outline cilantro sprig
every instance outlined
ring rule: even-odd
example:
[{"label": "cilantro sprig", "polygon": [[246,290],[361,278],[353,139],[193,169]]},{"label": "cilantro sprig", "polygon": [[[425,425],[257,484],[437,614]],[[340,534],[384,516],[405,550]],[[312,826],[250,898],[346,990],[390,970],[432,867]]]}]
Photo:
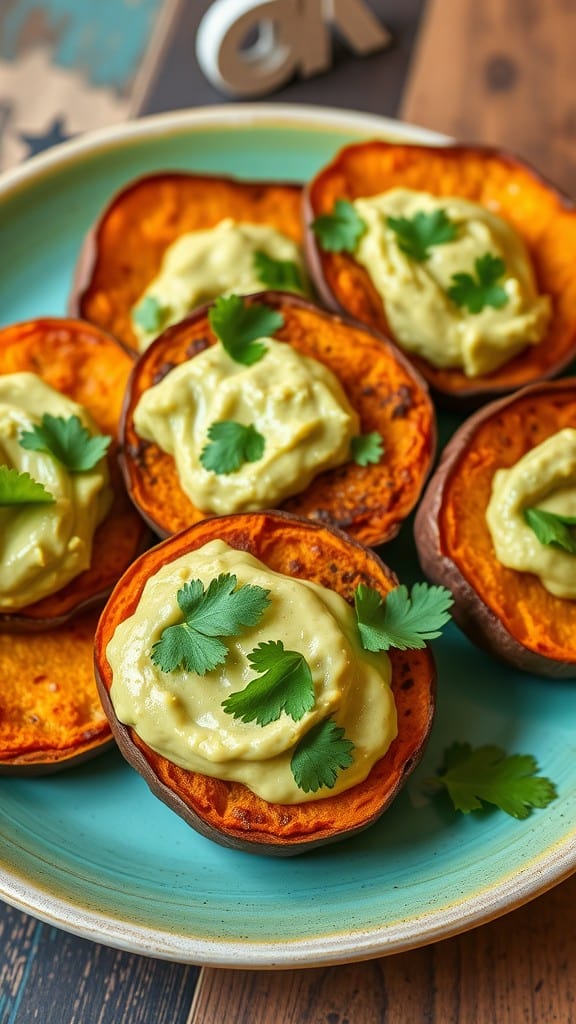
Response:
[{"label": "cilantro sprig", "polygon": [[367,229],[367,225],[359,215],[351,202],[343,199],[336,199],[332,213],[320,215],[312,223],[312,229],[324,251],[335,252],[354,252],[360,239]]},{"label": "cilantro sprig", "polygon": [[304,736],[297,745],[292,756],[290,767],[297,786],[305,793],[315,792],[321,788],[333,788],[340,771],[349,767],[353,761],[354,744],[346,738],[344,729],[328,718],[313,726]]},{"label": "cilantro sprig", "polygon": [[141,329],[147,333],[160,333],[163,328],[166,324],[171,312],[170,307],[162,305],[157,298],[151,295],[147,295],[141,301],[134,310],[132,315],[135,322]]},{"label": "cilantro sprig", "polygon": [[394,648],[401,650],[424,648],[426,641],[438,637],[450,617],[449,609],[453,603],[452,595],[446,588],[425,583],[418,583],[413,586],[410,595],[405,585],[400,585],[388,593],[385,599],[371,587],[361,584],[355,589],[354,600],[358,628],[363,649],[374,652],[385,651]]},{"label": "cilantro sprig", "polygon": [[23,505],[50,504],[55,502],[54,496],[46,489],[42,483],[36,481],[28,474],[2,464],[0,468],[0,507]]},{"label": "cilantro sprig", "polygon": [[151,659],[163,672],[170,673],[182,668],[202,676],[226,661],[228,650],[222,639],[240,635],[244,628],[256,625],[270,603],[269,591],[258,586],[245,584],[237,587],[237,576],[227,573],[212,579],[206,590],[201,580],[195,579],[188,582],[177,592],[177,600],[184,617],[184,622],[167,627],[163,630],[160,639],[152,645]]},{"label": "cilantro sprig", "polygon": [[352,438],[350,447],[352,459],[360,466],[364,467],[370,464],[375,464],[379,463],[384,452],[383,441],[381,435],[377,432],[373,432],[363,435],[358,435]]},{"label": "cilantro sprig", "polygon": [[269,288],[287,291],[304,292],[304,284],[300,269],[294,261],[275,259],[262,250],[254,252],[254,269],[261,283]]},{"label": "cilantro sprig", "polygon": [[205,469],[220,475],[226,475],[234,473],[246,462],[255,462],[262,458],[265,448],[265,438],[251,425],[243,425],[237,421],[215,421],[208,429],[209,442],[203,449],[200,455],[200,461]]},{"label": "cilantro sprig", "polygon": [[314,705],[315,699],[312,675],[304,656],[298,651],[285,650],[282,641],[261,642],[248,656],[251,666],[259,675],[242,690],[231,694],[222,704],[226,712],[247,723],[254,721],[263,727],[277,720],[283,711],[295,721],[299,721]]},{"label": "cilantro sprig", "polygon": [[425,262],[430,256],[431,247],[442,245],[455,240],[457,233],[457,227],[449,218],[444,209],[437,209],[430,212],[420,211],[416,212],[412,218],[387,216],[386,223],[396,234],[400,250],[416,262]]},{"label": "cilantro sprig", "polygon": [[516,819],[525,819],[533,808],[545,808],[557,795],[556,787],[550,779],[536,775],[538,768],[535,758],[530,755],[508,754],[500,747],[493,745],[481,746],[473,749],[469,743],[455,743],[444,753],[444,761],[437,776],[426,780],[425,785],[432,790],[445,789],[449,795],[455,809],[466,814],[483,808],[484,804],[492,804]]},{"label": "cilantro sprig", "polygon": [[458,306],[467,308],[470,313],[477,314],[487,307],[499,309],[506,305],[508,301],[508,295],[505,289],[498,283],[505,274],[506,268],[504,261],[488,252],[474,260],[475,276],[468,273],[457,273],[452,275],[452,284],[447,293],[450,299]]},{"label": "cilantro sprig", "polygon": [[45,452],[51,455],[71,472],[84,472],[93,468],[104,456],[111,441],[110,437],[102,435],[92,435],[76,414],[67,418],[44,413],[40,423],[33,426],[32,430],[23,432],[19,439],[20,446],[28,450]]},{"label": "cilantro sprig", "polygon": [[231,358],[235,361],[244,365],[252,365],[260,360],[266,353],[266,347],[259,339],[273,335],[284,323],[284,318],[281,313],[262,303],[247,304],[239,295],[220,296],[209,311],[209,322],[214,332]]},{"label": "cilantro sprig", "polygon": [[545,545],[552,545],[561,548],[571,554],[576,554],[576,532],[571,532],[570,527],[576,526],[576,517],[557,514],[533,507],[526,507],[524,511],[524,518],[527,524],[533,531],[540,542]]}]

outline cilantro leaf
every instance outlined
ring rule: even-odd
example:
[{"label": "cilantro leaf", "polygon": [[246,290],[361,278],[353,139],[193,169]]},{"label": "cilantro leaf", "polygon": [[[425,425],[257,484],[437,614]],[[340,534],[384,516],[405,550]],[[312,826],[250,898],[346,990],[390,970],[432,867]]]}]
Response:
[{"label": "cilantro leaf", "polygon": [[165,306],[161,305],[157,298],[151,295],[146,295],[136,307],[133,312],[133,319],[144,332],[149,333],[160,333],[170,315],[170,308]]},{"label": "cilantro leaf", "polygon": [[387,217],[386,224],[396,233],[400,250],[417,262],[424,262],[430,257],[430,247],[445,244],[455,239],[457,232],[456,226],[449,218],[444,209],[437,209],[430,212],[418,211],[412,218],[398,217]]},{"label": "cilantro leaf", "polygon": [[333,788],[340,771],[352,765],[354,745],[350,740],[346,739],[344,729],[329,718],[312,727],[298,743],[291,759],[291,770],[297,786],[304,792],[315,792],[321,788]]},{"label": "cilantro leaf", "polygon": [[200,461],[206,470],[221,474],[230,474],[235,472],[246,462],[256,462],[262,457],[265,447],[265,438],[251,425],[246,426],[235,421],[219,421],[211,424],[208,430],[209,443],[205,446],[200,455]]},{"label": "cilantro leaf", "polygon": [[332,213],[321,215],[314,220],[311,226],[321,246],[324,251],[337,252],[345,251],[354,252],[360,239],[366,230],[366,225],[351,202],[343,199],[336,199]]},{"label": "cilantro leaf", "polygon": [[209,313],[209,322],[214,332],[231,358],[244,365],[252,365],[260,360],[268,350],[258,339],[273,335],[284,323],[283,315],[262,303],[246,304],[240,296],[232,295],[227,297],[221,296],[216,300]]},{"label": "cilantro leaf", "polygon": [[557,546],[572,554],[576,554],[576,535],[568,527],[576,525],[576,517],[560,515],[540,509],[528,507],[524,509],[524,519],[542,544]]},{"label": "cilantro leaf", "polygon": [[314,705],[315,699],[312,675],[304,656],[296,651],[285,651],[282,641],[267,641],[259,644],[248,656],[248,660],[260,677],[253,680],[243,690],[232,693],[221,705],[226,712],[245,722],[255,721],[263,727],[278,719],[283,711],[295,721],[300,720]]},{"label": "cilantro leaf", "polygon": [[467,308],[469,312],[475,314],[481,312],[487,305],[498,310],[508,303],[508,295],[504,288],[497,283],[504,275],[506,270],[504,260],[487,253],[475,260],[476,279],[473,275],[466,273],[457,273],[452,275],[452,285],[447,292],[448,296],[456,305]]},{"label": "cilantro leaf", "polygon": [[48,452],[71,472],[82,472],[92,469],[104,456],[111,441],[110,437],[99,435],[91,435],[89,430],[84,426],[77,415],[66,418],[45,413],[42,417],[41,425],[35,425],[31,431],[25,431],[20,435],[19,442],[22,447],[28,450]]},{"label": "cilantro leaf", "polygon": [[304,288],[301,271],[297,264],[293,261],[276,259],[269,256],[265,251],[259,250],[254,253],[254,269],[260,281],[267,287],[280,290],[302,292]]},{"label": "cilantro leaf", "polygon": [[42,483],[36,481],[26,472],[19,472],[15,469],[2,464],[0,468],[0,506],[11,506],[29,504],[47,504],[54,503],[55,499],[51,493],[47,491]]},{"label": "cilantro leaf", "polygon": [[258,586],[245,584],[237,588],[237,577],[233,574],[222,574],[210,581],[207,590],[198,578],[187,583],[177,592],[177,601],[186,621],[164,628],[160,638],[152,645],[151,660],[164,672],[173,672],[180,668],[202,675],[224,662],[228,652],[221,639],[239,635],[243,629],[257,624],[270,602],[268,591]]},{"label": "cilantro leaf", "polygon": [[362,646],[366,650],[375,652],[392,648],[403,650],[424,648],[426,640],[433,639],[440,635],[442,626],[451,618],[448,610],[453,603],[452,595],[445,587],[418,583],[413,586],[410,596],[405,585],[398,586],[383,599],[379,593],[371,587],[361,584],[356,589],[354,597],[357,620]]},{"label": "cilantro leaf", "polygon": [[352,459],[359,465],[364,467],[370,464],[375,464],[379,463],[384,452],[382,437],[377,431],[363,435],[359,435],[351,439],[351,449]]},{"label": "cilantro leaf", "polygon": [[426,782],[435,788],[444,788],[448,793],[456,810],[466,813],[483,808],[483,803],[493,804],[515,818],[522,819],[527,818],[532,807],[544,808],[557,796],[556,787],[548,778],[535,775],[538,769],[535,758],[530,755],[508,755],[499,746],[487,745],[472,749],[469,743],[455,743],[446,751],[443,764],[438,775]]}]

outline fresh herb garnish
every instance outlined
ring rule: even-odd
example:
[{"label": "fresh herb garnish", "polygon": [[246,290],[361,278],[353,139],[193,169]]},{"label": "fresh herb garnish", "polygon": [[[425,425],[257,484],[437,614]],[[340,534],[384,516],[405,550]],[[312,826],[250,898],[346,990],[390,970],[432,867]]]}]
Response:
[{"label": "fresh herb garnish", "polygon": [[540,509],[528,507],[524,509],[524,518],[527,524],[533,531],[541,544],[558,546],[571,554],[576,554],[576,534],[570,531],[570,527],[576,526],[576,517],[557,514]]},{"label": "fresh herb garnish", "polygon": [[498,310],[508,303],[508,295],[506,291],[498,282],[505,274],[506,269],[504,261],[488,252],[475,260],[475,267],[476,277],[467,273],[457,273],[452,275],[452,285],[447,292],[448,296],[456,305],[467,308],[470,313],[476,314],[482,311],[487,305]]},{"label": "fresh herb garnish", "polygon": [[469,743],[455,743],[445,752],[444,762],[437,776],[426,781],[426,786],[432,789],[446,789],[456,810],[466,813],[483,808],[484,803],[492,804],[519,820],[528,817],[531,808],[544,808],[557,796],[556,787],[547,777],[535,776],[538,768],[535,758],[530,755],[508,755],[499,746],[487,745],[473,749]]},{"label": "fresh herb garnish", "polygon": [[314,705],[315,700],[312,674],[304,656],[296,651],[285,650],[282,641],[261,642],[248,656],[248,660],[259,676],[248,684],[244,690],[233,693],[222,703],[224,710],[235,718],[265,726],[277,720],[283,711],[295,721],[299,721]]},{"label": "fresh herb garnish", "polygon": [[246,304],[240,296],[232,295],[227,297],[223,296],[216,300],[209,313],[209,322],[214,332],[231,358],[235,361],[245,365],[252,365],[260,360],[266,353],[266,346],[257,340],[273,335],[284,323],[284,316],[265,304],[259,303]]},{"label": "fresh herb garnish", "polygon": [[339,252],[343,251],[354,252],[360,239],[365,232],[367,227],[351,202],[343,199],[336,199],[332,213],[321,215],[314,220],[311,226],[323,250],[333,252]]},{"label": "fresh herb garnish", "polygon": [[36,481],[27,473],[18,471],[5,465],[0,465],[0,506],[10,506],[32,504],[47,504],[54,503],[55,499],[51,493],[47,491],[42,483]]},{"label": "fresh herb garnish", "polygon": [[417,262],[424,262],[429,258],[431,247],[442,245],[454,240],[457,234],[457,227],[449,218],[444,209],[438,209],[431,212],[418,211],[412,218],[401,217],[397,218],[389,216],[386,220],[387,225],[394,231],[398,239],[398,245],[401,251]]},{"label": "fresh herb garnish", "polygon": [[219,421],[213,423],[208,429],[209,443],[205,446],[200,455],[200,462],[206,470],[222,475],[234,473],[246,462],[256,462],[262,457],[265,447],[265,438],[251,425],[246,426],[235,421]]},{"label": "fresh herb garnish", "polygon": [[304,792],[315,792],[321,788],[333,788],[340,771],[349,767],[353,761],[352,753],[355,745],[346,738],[344,729],[329,718],[312,727],[304,736],[297,745],[292,756],[290,767],[297,786]]},{"label": "fresh herb garnish", "polygon": [[351,451],[352,459],[360,466],[364,467],[370,464],[375,464],[379,463],[384,452],[382,437],[378,432],[372,432],[367,434],[353,437],[351,441]]},{"label": "fresh herb garnish", "polygon": [[449,608],[453,605],[452,595],[446,588],[417,582],[409,595],[406,585],[400,585],[388,593],[384,600],[377,590],[363,584],[357,586],[354,597],[358,628],[364,649],[375,652],[392,648],[403,650],[424,648],[425,641],[439,637],[442,627],[450,618]]},{"label": "fresh herb garnish", "polygon": [[276,259],[269,256],[265,251],[259,250],[254,253],[254,269],[260,281],[267,287],[280,290],[300,292],[304,290],[304,286],[300,269],[294,261]]},{"label": "fresh herb garnish", "polygon": [[147,333],[159,333],[165,325],[170,313],[170,307],[162,306],[156,297],[147,294],[133,311],[133,319],[141,329]]},{"label": "fresh herb garnish", "polygon": [[170,626],[164,629],[159,640],[152,646],[151,659],[163,672],[169,673],[181,668],[199,675],[204,675],[226,660],[228,650],[221,638],[237,636],[247,627],[256,625],[269,604],[269,591],[254,585],[242,585],[237,588],[237,577],[232,574],[222,574],[210,582],[206,591],[201,580],[195,579],[185,584],[177,593],[177,601],[186,621]]},{"label": "fresh herb garnish", "polygon": [[25,431],[20,435],[19,442],[24,449],[49,453],[71,472],[83,472],[92,469],[104,456],[112,438],[102,435],[92,435],[76,414],[67,418],[44,413],[40,425],[34,425],[31,431]]}]

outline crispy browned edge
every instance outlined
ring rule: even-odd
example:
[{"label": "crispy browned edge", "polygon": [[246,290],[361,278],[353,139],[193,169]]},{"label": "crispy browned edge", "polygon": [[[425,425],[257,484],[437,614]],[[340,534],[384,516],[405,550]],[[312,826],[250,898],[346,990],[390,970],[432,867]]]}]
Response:
[{"label": "crispy browned edge", "polygon": [[414,533],[419,560],[424,573],[434,582],[449,587],[454,597],[453,618],[473,643],[505,662],[522,671],[557,679],[574,678],[576,671],[576,661],[568,662],[550,658],[528,649],[507,630],[499,617],[489,608],[452,559],[444,551],[439,526],[439,519],[446,486],[457,469],[458,460],[464,449],[472,444],[478,426],[525,396],[565,389],[576,390],[576,378],[566,378],[558,381],[535,383],[487,405],[466,420],[456,432],[444,450],[439,464],[427,487],[415,516]]},{"label": "crispy browned edge", "polygon": [[[308,852],[321,846],[347,839],[371,826],[393,801],[421,759],[427,744],[435,713],[436,679],[436,665],[432,653],[428,647],[430,670],[430,695],[427,728],[419,746],[404,765],[396,785],[371,819],[359,826],[320,840],[299,840],[270,844],[233,837],[210,826],[198,815],[194,813],[175,791],[160,781],[141,750],[134,744],[130,729],[117,719],[107,687],[99,670],[98,655],[101,645],[97,631],[95,647],[95,675],[100,698],[118,747],[129,764],[144,778],[153,794],[203,836],[225,847],[251,853],[277,857],[289,857]],[[351,538],[341,530],[298,517],[281,511],[268,511],[259,513],[239,513],[219,518],[223,520],[245,519],[249,516],[271,518],[280,525],[284,522],[294,525],[299,523],[312,532],[327,532],[339,537],[342,542],[363,552],[367,560],[375,564],[377,572],[382,573],[393,582],[397,582],[397,577],[375,552]],[[138,572],[140,563],[147,558],[145,553],[133,564],[119,583],[118,587],[130,586],[132,576]],[[171,545],[176,537],[182,538],[182,533],[161,542],[154,550],[166,550],[166,563],[170,560]],[[192,534],[202,523],[183,532]],[[110,601],[115,600],[113,591]]]},{"label": "crispy browned edge", "polygon": [[[486,145],[479,143],[448,142],[441,146],[404,142],[400,145],[439,153],[447,149],[454,154],[474,152],[487,158],[496,157],[509,165],[521,167],[557,196],[562,207],[571,211],[576,210],[576,202],[527,161],[512,152],[501,147]],[[315,215],[311,205],[310,190],[316,176],[323,172],[323,168],[304,186],[302,201],[305,256],[316,292],[327,308],[344,315],[356,323],[356,318],[351,318],[330,288],[323,274],[321,253],[311,226]],[[496,386],[488,380],[471,382],[470,387],[457,393],[441,390],[436,387],[433,381],[426,378],[432,395],[436,402],[445,410],[465,413],[475,411],[479,406],[510,394],[512,390],[504,385]],[[570,365],[576,356],[576,335],[574,348],[568,355],[535,380],[535,384],[555,377]],[[387,143],[381,139],[367,139],[360,143],[353,143],[344,147],[331,159],[330,164],[336,162],[342,153],[349,149],[372,142],[394,148],[395,143]],[[418,358],[415,362],[422,375],[426,377],[426,366],[424,360]],[[396,347],[400,347],[388,333],[385,338]]]},{"label": "crispy browned edge", "polygon": [[[417,504],[433,466],[437,449],[437,421],[427,382],[402,351],[387,338],[363,324],[344,314],[336,314],[309,299],[287,292],[269,290],[259,293],[254,293],[249,296],[250,301],[262,302],[275,308],[280,308],[284,305],[290,305],[315,312],[327,318],[332,318],[341,324],[363,332],[380,342],[384,347],[388,348],[398,364],[401,365],[427,399],[430,410],[430,448],[428,462],[422,475],[421,487],[413,507]],[[127,492],[132,495],[130,475],[127,463],[130,457],[126,455],[125,436],[126,421],[131,407],[133,382],[137,371],[137,362],[128,380],[120,422],[119,433],[120,440],[119,463],[123,473]],[[196,309],[179,324],[171,326],[151,344],[155,345],[161,343],[162,339],[179,330],[182,324],[191,324],[206,316],[213,303],[208,303]],[[157,521],[143,510],[139,509],[141,515],[154,532],[162,538],[170,536]],[[397,523],[394,530],[371,546],[377,546],[394,538],[400,530],[403,520]],[[338,531],[340,527],[331,527]]]},{"label": "crispy browned edge", "polygon": [[101,224],[108,215],[110,211],[123,197],[146,181],[163,180],[167,178],[180,179],[199,178],[221,182],[227,182],[233,185],[252,187],[270,185],[302,191],[303,186],[297,182],[274,181],[273,183],[265,181],[243,179],[232,175],[221,175],[199,172],[171,170],[165,170],[139,176],[128,181],[125,185],[118,189],[108,201],[86,234],[79,253],[75,267],[67,307],[68,315],[82,317],[84,293],[90,286],[97,257]]}]

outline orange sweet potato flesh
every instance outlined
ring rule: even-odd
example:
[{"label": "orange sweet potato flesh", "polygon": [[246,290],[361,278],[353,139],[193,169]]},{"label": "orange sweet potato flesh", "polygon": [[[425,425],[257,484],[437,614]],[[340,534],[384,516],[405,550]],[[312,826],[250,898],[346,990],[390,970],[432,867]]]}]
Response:
[{"label": "orange sweet potato flesh", "polygon": [[[440,196],[456,196],[481,204],[510,223],[525,243],[533,265],[540,292],[552,297],[553,313],[546,337],[538,345],[528,348],[493,373],[471,380],[458,369],[437,369],[418,357],[410,357],[443,403],[471,407],[489,399],[559,373],[576,356],[576,279],[573,269],[576,258],[576,206],[522,161],[503,151],[481,147],[461,146],[431,147],[373,141],[345,147],[311,182],[305,195],[305,218],[308,226],[316,216],[331,212],[337,198],[351,200],[372,196],[400,186]],[[311,230],[307,234],[307,248],[313,276],[320,295],[331,308],[341,310],[391,337],[382,301],[364,268],[355,262],[351,254],[322,252]]]},{"label": "orange sweet potato flesh", "polygon": [[511,397],[491,404],[467,420],[447,446],[441,464],[431,480],[416,517],[415,531],[421,565],[431,579],[450,588],[455,596],[454,618],[474,642],[520,669],[548,676],[576,677],[576,601],[557,598],[546,590],[536,575],[509,570],[496,560],[485,516],[495,470],[512,466],[528,451],[564,427],[573,427],[576,422],[576,379],[568,378],[555,382],[531,386]]},{"label": "orange sweet potato flesh", "polygon": [[108,331],[128,346],[137,350],[137,342],[131,326],[131,311],[150,282],[158,273],[166,249],[181,235],[191,231],[212,228],[227,216],[237,221],[270,225],[298,243],[302,242],[301,205],[301,186],[291,184],[239,181],[231,178],[171,172],[146,176],[130,183],[114,197],[87,237],[78,262],[69,307],[70,313],[84,318]]},{"label": "orange sweet potato flesh", "polygon": [[97,629],[95,662],[102,701],[119,746],[127,760],[143,775],[154,793],[200,832],[223,845],[258,853],[287,856],[350,836],[374,822],[386,808],[420,758],[431,726],[434,708],[435,666],[430,650],[390,652],[393,669],[392,685],[398,712],[398,736],[364,782],[339,795],[298,805],[271,804],[254,795],[243,784],[222,781],[181,769],[151,750],[134,732],[117,721],[109,696],[112,677],[105,650],[118,624],[134,612],[147,579],[163,565],[217,538],[240,550],[248,551],[275,571],[332,588],[351,602],[357,584],[371,585],[385,595],[396,585],[395,577],[373,552],[364,548],[339,531],[279,512],[262,512],[209,519],[151,549],[129,569],[108,602]]},{"label": "orange sweet potato flesh", "polygon": [[[274,336],[327,366],[341,382],[351,403],[361,417],[361,433],[380,432],[385,453],[380,463],[362,467],[351,461],[334,470],[322,473],[300,494],[283,502],[282,509],[339,527],[366,545],[376,545],[393,537],[417,501],[430,468],[436,445],[435,416],[425,383],[396,349],[360,326],[349,324],[307,301],[279,293],[266,292],[244,300],[249,304],[255,301],[281,311],[286,323]],[[122,460],[127,487],[138,508],[156,532],[165,537],[207,517],[194,506],[179,485],[174,459],[149,442],[144,442],[134,430],[133,413],[141,394],[179,364],[216,342],[205,307],[166,331],[139,359],[130,382],[123,419],[122,434]]]},{"label": "orange sweet potato flesh", "polygon": [[[119,577],[144,546],[149,533],[125,493],[113,443],[108,462],[115,495],[112,508],[95,533],[92,566],[58,592],[11,614],[0,614],[0,774],[42,774],[61,769],[102,751],[113,742],[108,722],[102,712],[93,677],[93,642],[99,612],[87,609],[102,605]],[[123,395],[134,360],[116,341],[93,326],[74,320],[50,318],[15,325],[0,330],[0,374],[27,371],[34,372],[52,386],[87,407],[102,433],[116,435]]]}]

